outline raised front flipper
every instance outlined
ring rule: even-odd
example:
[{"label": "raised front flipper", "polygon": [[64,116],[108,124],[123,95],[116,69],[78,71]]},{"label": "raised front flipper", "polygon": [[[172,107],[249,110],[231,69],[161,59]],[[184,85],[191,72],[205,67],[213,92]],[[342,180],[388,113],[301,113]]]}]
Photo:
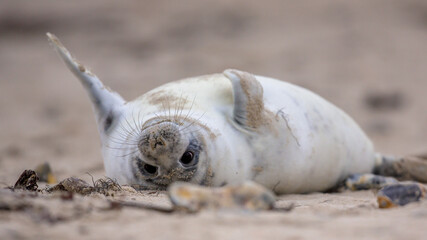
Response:
[{"label": "raised front flipper", "polygon": [[67,66],[80,81],[87,91],[92,102],[101,136],[107,132],[117,118],[122,114],[125,102],[120,95],[112,91],[107,87],[91,72],[84,66],[71,56],[70,52],[66,49],[55,35],[47,33],[48,38],[50,42]]},{"label": "raised front flipper", "polygon": [[266,115],[264,107],[263,94],[263,89],[261,85],[254,75],[244,72],[237,70],[230,69],[224,71],[224,75],[230,80],[232,84],[234,101],[233,120],[241,127],[249,131],[255,131],[262,126],[268,125],[268,119]]}]

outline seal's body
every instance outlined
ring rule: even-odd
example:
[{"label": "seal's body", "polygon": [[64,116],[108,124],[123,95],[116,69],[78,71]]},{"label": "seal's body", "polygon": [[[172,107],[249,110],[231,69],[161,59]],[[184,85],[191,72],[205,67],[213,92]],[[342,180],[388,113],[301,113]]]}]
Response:
[{"label": "seal's body", "polygon": [[278,193],[297,193],[329,190],[351,174],[372,172],[375,161],[375,153],[371,142],[353,120],[345,113],[324,99],[306,89],[284,82],[235,70],[227,70],[221,74],[215,74],[181,80],[161,86],[145,94],[131,102],[126,102],[117,94],[104,87],[97,77],[76,61],[52,34],[47,35],[71,70],[79,77],[91,96],[97,116],[107,177],[115,178],[122,184],[137,184],[149,189],[164,189],[173,181],[187,181],[204,185],[215,186],[252,180]]}]

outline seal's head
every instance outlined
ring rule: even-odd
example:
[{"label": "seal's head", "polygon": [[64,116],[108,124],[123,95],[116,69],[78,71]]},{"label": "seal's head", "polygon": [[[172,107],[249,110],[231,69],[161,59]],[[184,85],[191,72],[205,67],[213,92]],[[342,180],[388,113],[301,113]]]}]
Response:
[{"label": "seal's head", "polygon": [[157,117],[145,122],[138,137],[136,148],[139,149],[130,161],[130,168],[133,174],[135,183],[152,188],[161,189],[165,188],[171,183],[175,181],[190,181],[199,183],[205,180],[208,163],[207,155],[204,144],[204,136],[190,120],[182,122]]},{"label": "seal's head", "polygon": [[116,122],[112,124],[111,129],[102,137],[103,146],[104,164],[107,175],[122,184],[129,184],[140,189],[165,190],[170,183],[177,181],[183,181],[195,183],[203,185],[210,185],[212,180],[212,175],[210,172],[210,158],[206,140],[209,136],[209,134],[199,121],[188,118],[181,120],[174,118],[157,116],[144,121],[139,122],[135,115],[125,113]]}]

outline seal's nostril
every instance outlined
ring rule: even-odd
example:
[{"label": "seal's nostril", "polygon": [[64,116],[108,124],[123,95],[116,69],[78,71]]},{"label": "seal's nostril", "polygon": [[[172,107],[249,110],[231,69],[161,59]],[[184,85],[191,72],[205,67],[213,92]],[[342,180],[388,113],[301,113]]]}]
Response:
[{"label": "seal's nostril", "polygon": [[158,146],[165,146],[166,144],[166,140],[161,136],[156,135],[153,133],[151,133],[148,140],[149,144],[151,148],[151,150],[155,150],[157,147]]},{"label": "seal's nostril", "polygon": [[148,174],[152,174],[152,175],[156,174],[158,167],[148,164],[144,164],[143,169],[144,167],[144,169]]}]

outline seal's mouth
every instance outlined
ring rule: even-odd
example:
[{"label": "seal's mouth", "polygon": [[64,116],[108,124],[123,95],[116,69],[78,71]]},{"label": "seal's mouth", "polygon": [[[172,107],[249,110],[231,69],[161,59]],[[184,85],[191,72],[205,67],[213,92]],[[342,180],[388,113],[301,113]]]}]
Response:
[{"label": "seal's mouth", "polygon": [[139,170],[144,176],[146,178],[154,178],[158,176],[159,174],[159,167],[154,165],[152,165],[143,161],[139,158],[137,158],[136,163],[136,165]]},{"label": "seal's mouth", "polygon": [[145,163],[143,165],[144,172],[145,172],[150,175],[156,175],[158,171],[158,167],[156,166]]}]

